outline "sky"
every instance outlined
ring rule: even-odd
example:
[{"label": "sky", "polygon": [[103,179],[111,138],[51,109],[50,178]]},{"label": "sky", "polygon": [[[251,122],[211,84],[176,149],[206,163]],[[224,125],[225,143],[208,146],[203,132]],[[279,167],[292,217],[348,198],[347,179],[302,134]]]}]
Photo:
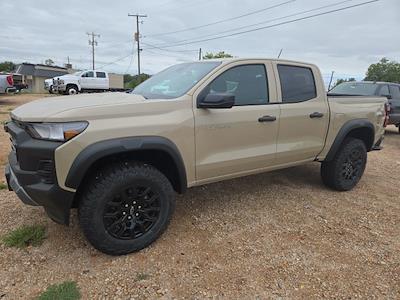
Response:
[{"label": "sky", "polygon": [[[127,15],[139,13],[147,15],[140,24],[142,45],[141,60],[142,72],[153,74],[173,64],[197,60],[199,48],[204,52],[226,51],[236,57],[269,57],[276,58],[282,48],[281,58],[316,63],[321,69],[326,82],[329,78],[331,71],[335,71],[335,77],[352,77],[362,79],[369,65],[378,61],[383,57],[400,61],[400,0],[382,0],[364,5],[302,20],[291,22],[296,19],[367,2],[369,0],[264,0],[158,0],[97,0],[58,2],[43,0],[0,1],[0,9],[3,13],[0,20],[0,61],[43,63],[48,57],[58,65],[66,64],[68,55],[74,68],[83,69],[91,68],[91,48],[88,43],[87,31],[100,34],[95,50],[96,58],[96,67],[111,72],[137,74],[136,46],[133,42],[133,34],[136,29],[136,19]],[[205,40],[232,33],[237,35],[210,40]],[[240,34],[236,33],[268,26],[271,27]],[[288,21],[292,23],[279,24]]]}]

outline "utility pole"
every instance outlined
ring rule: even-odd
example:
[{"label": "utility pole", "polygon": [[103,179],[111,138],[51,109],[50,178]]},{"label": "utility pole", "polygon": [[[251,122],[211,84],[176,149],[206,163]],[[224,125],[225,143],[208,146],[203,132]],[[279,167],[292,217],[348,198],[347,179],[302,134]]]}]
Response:
[{"label": "utility pole", "polygon": [[147,15],[133,14],[128,14],[128,17],[136,17],[136,31],[134,35],[134,39],[137,43],[137,47],[138,65],[138,75],[142,74],[141,73],[140,66],[140,53],[142,50],[140,47],[140,37],[139,22],[139,18],[143,18],[148,16]]},{"label": "utility pole", "polygon": [[99,45],[98,44],[95,38],[97,37],[100,38],[100,35],[93,32],[91,33],[87,33],[87,34],[89,38],[89,45],[93,46],[92,47],[92,65],[93,71],[95,68],[95,46]]},{"label": "utility pole", "polygon": [[199,48],[199,62],[202,58],[202,48]]}]

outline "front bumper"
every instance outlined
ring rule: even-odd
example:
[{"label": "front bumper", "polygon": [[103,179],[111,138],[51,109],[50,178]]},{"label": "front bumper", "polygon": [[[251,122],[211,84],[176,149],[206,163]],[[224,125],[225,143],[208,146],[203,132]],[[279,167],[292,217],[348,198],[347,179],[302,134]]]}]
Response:
[{"label": "front bumper", "polygon": [[70,211],[74,198],[74,193],[61,189],[57,182],[54,163],[54,151],[61,143],[38,140],[31,138],[28,133],[14,122],[10,122],[6,124],[6,131],[10,133],[13,149],[9,155],[9,163],[6,167],[5,172],[9,190],[13,190],[26,205],[43,206],[49,217],[56,222],[65,225],[69,224]]}]

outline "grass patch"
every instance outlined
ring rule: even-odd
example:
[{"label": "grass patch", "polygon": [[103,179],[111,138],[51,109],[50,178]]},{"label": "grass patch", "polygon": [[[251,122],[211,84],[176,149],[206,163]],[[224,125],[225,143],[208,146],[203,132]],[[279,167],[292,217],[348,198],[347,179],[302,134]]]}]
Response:
[{"label": "grass patch", "polygon": [[140,272],[141,273],[137,273],[136,277],[136,281],[140,281],[148,279],[150,276],[149,274]]},{"label": "grass patch", "polygon": [[28,246],[38,246],[42,244],[45,238],[46,231],[45,226],[41,225],[33,225],[29,226],[24,226],[12,231],[3,237],[2,236],[2,241],[5,245],[9,247],[24,248]]},{"label": "grass patch", "polygon": [[8,189],[7,184],[6,184],[2,182],[0,182],[0,190],[7,189]]},{"label": "grass patch", "polygon": [[72,281],[66,281],[62,283],[49,286],[37,299],[38,300],[76,300],[81,298],[81,295],[78,287],[76,282]]}]

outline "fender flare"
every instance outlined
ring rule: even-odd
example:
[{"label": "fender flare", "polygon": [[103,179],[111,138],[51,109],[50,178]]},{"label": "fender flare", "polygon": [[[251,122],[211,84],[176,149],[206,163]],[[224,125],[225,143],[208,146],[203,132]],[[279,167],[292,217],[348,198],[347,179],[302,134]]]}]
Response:
[{"label": "fender flare", "polygon": [[352,130],[357,129],[366,128],[372,132],[372,139],[371,143],[370,141],[371,147],[367,147],[367,151],[370,151],[373,145],[375,134],[375,129],[373,124],[367,119],[354,119],[356,120],[351,120],[345,123],[344,124],[339,131],[325,159],[325,161],[330,161],[334,159],[335,155],[339,149],[343,142],[347,136]]},{"label": "fender flare", "polygon": [[65,184],[69,188],[77,189],[91,166],[98,160],[111,155],[121,154],[137,150],[161,150],[171,156],[177,168],[180,189],[183,194],[187,187],[187,182],[186,171],[182,157],[176,145],[167,138],[155,136],[145,136],[141,137],[135,137],[119,138],[101,141],[90,145],[81,151],[75,159],[68,173]]}]

